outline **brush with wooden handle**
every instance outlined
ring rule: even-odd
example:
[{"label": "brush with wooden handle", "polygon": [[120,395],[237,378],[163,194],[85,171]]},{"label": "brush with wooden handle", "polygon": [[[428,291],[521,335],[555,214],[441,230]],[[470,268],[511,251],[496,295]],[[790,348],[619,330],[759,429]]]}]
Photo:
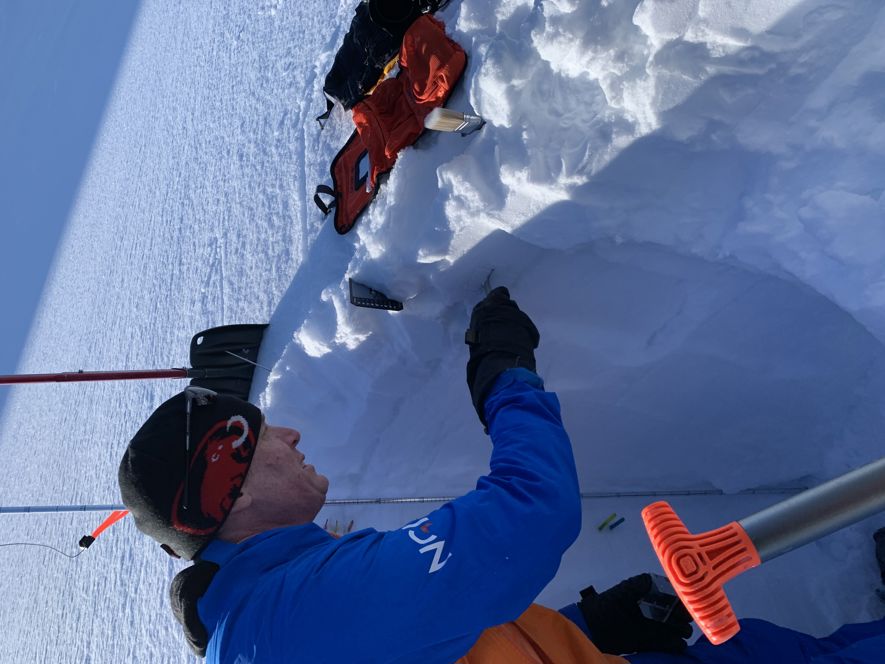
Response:
[{"label": "brush with wooden handle", "polygon": [[424,125],[427,129],[446,132],[460,132],[463,137],[481,128],[486,123],[481,117],[464,113],[443,107],[439,107],[432,110],[425,118]]}]

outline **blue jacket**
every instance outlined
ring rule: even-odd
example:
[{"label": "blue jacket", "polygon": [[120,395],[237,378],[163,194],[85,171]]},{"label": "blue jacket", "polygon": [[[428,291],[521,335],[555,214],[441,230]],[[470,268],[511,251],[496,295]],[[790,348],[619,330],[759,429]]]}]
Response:
[{"label": "blue jacket", "polygon": [[556,395],[544,391],[541,378],[522,368],[502,373],[486,401],[486,416],[493,445],[489,474],[480,478],[473,491],[394,531],[360,530],[336,540],[315,524],[274,529],[235,544],[215,540],[201,557],[221,566],[197,608],[210,637],[206,661],[239,664],[282,662],[327,663],[394,663],[451,664],[467,653],[485,628],[517,619],[555,575],[562,555],[580,531],[580,496],[571,445],[562,424]]},{"label": "blue jacket", "polygon": [[827,637],[819,638],[761,620],[751,619],[741,620],[741,631],[731,639],[715,647],[703,636],[682,654],[642,653],[629,656],[629,661],[634,664],[855,664],[882,664],[885,660],[885,618],[876,621],[845,625]]}]

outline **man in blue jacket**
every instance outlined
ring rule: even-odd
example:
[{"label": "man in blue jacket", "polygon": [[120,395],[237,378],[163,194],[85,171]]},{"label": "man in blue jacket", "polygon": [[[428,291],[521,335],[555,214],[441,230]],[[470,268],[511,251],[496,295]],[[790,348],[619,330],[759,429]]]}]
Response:
[{"label": "man in blue jacket", "polygon": [[[361,530],[336,539],[312,522],[324,503],[329,481],[304,460],[297,431],[267,424],[256,406],[192,386],[161,405],[131,440],[118,469],[121,492],[138,528],[158,541],[167,552],[196,562],[174,578],[170,594],[174,611],[193,650],[212,662],[413,663],[451,664],[468,653],[488,629],[517,620],[556,573],[562,555],[580,530],[580,493],[570,443],[561,423],[558,402],[534,372],[539,332],[501,287],[475,306],[466,338],[470,351],[466,377],[474,405],[493,442],[489,474],[479,479],[475,490],[394,531]],[[669,626],[643,619],[635,603],[644,580],[635,577],[602,594],[587,593],[574,619],[606,653],[682,650],[690,630],[686,619]],[[585,662],[530,657],[520,661]],[[715,656],[696,660],[664,659],[659,661],[716,661]],[[614,661],[593,648],[600,661]],[[572,627],[584,645],[590,643]]]},{"label": "man in blue jacket", "polygon": [[[192,387],[161,405],[131,440],[118,470],[121,492],[138,528],[160,542],[167,552],[198,562],[177,576],[171,590],[173,607],[194,650],[215,662],[414,662],[450,664],[468,652],[485,628],[517,619],[556,573],[562,555],[579,534],[581,519],[580,493],[570,442],[561,422],[558,401],[534,372],[539,333],[504,288],[496,289],[474,309],[466,339],[471,351],[466,375],[474,405],[493,442],[490,473],[479,480],[475,490],[393,531],[362,530],[336,540],[312,521],[324,503],[329,481],[303,460],[297,431],[269,425],[256,407],[240,400]],[[346,634],[346,654],[331,650]]]}]

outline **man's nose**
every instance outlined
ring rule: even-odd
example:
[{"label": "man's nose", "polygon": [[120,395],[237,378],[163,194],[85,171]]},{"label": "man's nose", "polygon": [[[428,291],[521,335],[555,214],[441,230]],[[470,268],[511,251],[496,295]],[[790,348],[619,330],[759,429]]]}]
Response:
[{"label": "man's nose", "polygon": [[297,446],[301,439],[301,435],[299,431],[288,427],[283,427],[282,430],[287,439],[291,442],[292,447]]},{"label": "man's nose", "polygon": [[290,446],[295,447],[300,442],[301,436],[299,431],[288,427],[271,426],[267,427],[272,430],[275,435],[287,442]]}]

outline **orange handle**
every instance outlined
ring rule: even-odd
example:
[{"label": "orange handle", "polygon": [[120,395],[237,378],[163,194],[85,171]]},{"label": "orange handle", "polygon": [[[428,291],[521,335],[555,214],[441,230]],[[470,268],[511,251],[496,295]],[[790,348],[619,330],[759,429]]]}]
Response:
[{"label": "orange handle", "polygon": [[129,514],[128,510],[115,510],[92,532],[91,537],[96,538],[100,536],[105,530]]},{"label": "orange handle", "polygon": [[660,501],[648,506],[642,511],[642,517],[656,554],[679,597],[703,632],[712,644],[720,644],[732,637],[741,629],[723,588],[726,582],[743,572],[762,563],[754,544],[740,525],[736,521],[718,529],[699,534],[691,534],[667,502]]}]

